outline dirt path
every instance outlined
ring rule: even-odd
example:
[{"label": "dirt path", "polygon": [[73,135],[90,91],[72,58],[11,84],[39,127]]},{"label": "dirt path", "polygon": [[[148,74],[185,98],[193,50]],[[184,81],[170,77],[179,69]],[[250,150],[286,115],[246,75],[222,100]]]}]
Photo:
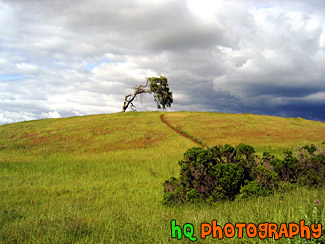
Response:
[{"label": "dirt path", "polygon": [[165,120],[164,115],[163,113],[160,117],[161,121],[164,123],[179,134],[184,137],[188,139],[202,147],[204,147],[200,142],[194,139],[193,138],[186,135],[174,127],[172,126]]}]

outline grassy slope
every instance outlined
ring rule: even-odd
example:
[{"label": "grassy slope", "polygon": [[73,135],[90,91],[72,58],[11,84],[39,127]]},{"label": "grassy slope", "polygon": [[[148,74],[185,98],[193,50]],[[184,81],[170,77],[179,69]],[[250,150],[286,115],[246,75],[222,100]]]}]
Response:
[{"label": "grassy slope", "polygon": [[227,143],[234,145],[241,143],[252,145],[258,152],[268,151],[277,153],[289,149],[294,149],[302,145],[313,143],[320,144],[325,141],[325,123],[307,120],[300,118],[283,118],[271,116],[264,116],[248,114],[233,114],[201,112],[183,112],[181,113],[168,113],[165,117],[171,124],[197,137],[203,141],[209,146],[220,144],[222,145]]},{"label": "grassy slope", "polygon": [[[219,223],[252,222],[257,223],[265,221],[284,222],[301,220],[300,209],[310,213],[312,202],[318,198],[324,207],[324,190],[310,190],[302,189],[286,194],[243,201],[220,203],[213,206],[189,206],[167,207],[160,205],[163,194],[162,182],[172,176],[177,176],[179,171],[177,161],[181,159],[185,150],[196,145],[192,142],[180,136],[161,122],[159,118],[160,112],[148,112],[144,113],[126,113],[34,121],[0,126],[0,243],[162,243],[179,242],[170,238],[170,221],[175,218],[178,224],[191,223],[195,224],[195,235],[199,236],[199,224],[217,219]],[[207,113],[181,113],[167,113],[168,121],[182,127],[185,120],[193,126],[184,125],[184,130],[196,135],[210,144],[223,143],[232,143],[237,141],[220,141],[221,134],[215,134],[213,139],[214,124],[207,126],[211,121],[218,120],[218,125],[229,126],[230,117],[239,115],[223,115]],[[315,137],[311,139],[321,141],[325,131],[325,127],[322,123],[299,120],[300,128],[306,128],[305,135],[309,133]],[[282,127],[281,134],[297,122],[293,119],[291,124]],[[271,147],[282,146],[281,142],[271,140]],[[202,116],[201,131],[195,122]],[[209,243],[211,239],[199,240],[195,243]],[[233,242],[237,239],[224,239],[223,242]],[[262,135],[253,145],[264,139]],[[238,132],[243,133],[243,127],[238,127]],[[255,125],[260,129],[265,125]],[[226,116],[223,121],[219,116]],[[242,119],[237,117],[233,122]]]}]

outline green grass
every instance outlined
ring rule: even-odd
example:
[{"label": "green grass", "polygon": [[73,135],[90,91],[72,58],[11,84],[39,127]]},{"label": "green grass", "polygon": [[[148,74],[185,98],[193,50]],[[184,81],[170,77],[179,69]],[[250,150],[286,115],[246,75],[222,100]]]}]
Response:
[{"label": "green grass", "polygon": [[[212,205],[190,205],[167,207],[161,204],[163,196],[163,182],[172,176],[178,176],[179,172],[178,162],[187,149],[198,145],[179,135],[160,121],[161,112],[147,112],[139,113],[125,113],[33,121],[0,126],[0,243],[191,243],[184,239],[180,241],[170,238],[170,221],[176,218],[177,224],[192,223],[195,228],[195,235],[199,238],[199,227],[201,222],[210,222],[216,218],[219,224],[242,222],[298,222],[302,217],[298,210],[311,214],[313,203],[317,198],[320,202],[319,208],[324,209],[325,190],[301,188],[284,194],[247,200],[236,200],[232,202],[223,202]],[[195,113],[179,112],[165,114],[169,122],[177,126],[183,126],[184,131],[209,143],[219,142],[227,142],[226,138],[221,141],[220,134],[214,134],[214,124],[207,126],[209,122],[218,119],[218,126],[229,127],[229,118],[234,116],[233,121],[243,120],[242,124],[248,123],[248,116],[258,119],[259,116],[247,115],[231,115],[211,113]],[[255,144],[262,148],[271,147],[275,150],[305,142],[322,142],[325,128],[324,123],[301,120],[278,118],[288,122],[282,128],[283,134],[292,128],[305,128],[300,141],[280,143],[274,134],[267,142],[262,134]],[[255,122],[256,128],[268,130],[269,124]],[[216,241],[209,237],[205,240],[199,239],[196,243],[208,243]],[[220,242],[229,243],[239,243],[237,238],[226,239]],[[183,124],[176,120],[177,116],[188,122]],[[192,121],[200,121],[202,130],[198,131],[199,126]],[[247,128],[238,127],[238,134]],[[260,241],[249,239],[245,239],[253,243]],[[240,141],[233,138],[228,143]],[[273,242],[270,238],[264,242]]]},{"label": "green grass", "polygon": [[300,118],[285,118],[270,116],[266,116],[247,114],[231,114],[221,113],[199,112],[184,112],[180,113],[168,113],[165,117],[171,124],[195,136],[210,146],[221,144],[222,145],[227,144],[236,145],[243,143],[251,145],[259,152],[269,151],[275,153],[282,152],[286,150],[292,150],[300,146],[312,143],[320,145],[325,143],[325,123],[307,120]]}]

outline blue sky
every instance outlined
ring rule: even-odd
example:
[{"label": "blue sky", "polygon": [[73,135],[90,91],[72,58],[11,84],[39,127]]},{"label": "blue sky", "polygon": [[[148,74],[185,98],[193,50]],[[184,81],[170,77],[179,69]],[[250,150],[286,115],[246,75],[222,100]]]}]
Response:
[{"label": "blue sky", "polygon": [[18,74],[3,74],[5,75],[0,75],[0,81],[5,81],[18,80],[22,80],[26,78],[22,75]]},{"label": "blue sky", "polygon": [[95,68],[101,66],[103,64],[107,63],[108,61],[106,59],[102,58],[101,60],[90,63],[89,62],[86,66],[86,70],[91,71]]},{"label": "blue sky", "polygon": [[[168,77],[175,101],[167,111],[210,111],[236,113],[251,113],[304,118],[325,121],[325,2],[320,0],[275,1],[239,0],[220,1],[210,0],[168,0],[150,1],[86,0],[74,1],[0,0],[0,124],[36,119],[74,116],[103,113],[112,113],[121,111],[124,97],[135,85],[145,83],[146,77],[163,75]],[[149,95],[134,103],[139,111],[157,110],[154,100]]]}]

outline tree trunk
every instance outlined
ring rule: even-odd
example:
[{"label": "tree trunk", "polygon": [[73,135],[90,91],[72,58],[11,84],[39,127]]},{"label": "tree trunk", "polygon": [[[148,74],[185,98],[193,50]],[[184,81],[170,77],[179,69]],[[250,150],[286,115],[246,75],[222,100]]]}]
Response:
[{"label": "tree trunk", "polygon": [[132,103],[135,98],[137,94],[135,92],[134,95],[133,94],[132,98],[128,99],[130,96],[131,98],[131,94],[125,96],[125,100],[123,105],[122,112],[125,112],[131,103],[131,107],[134,107],[133,103]]},{"label": "tree trunk", "polygon": [[122,112],[125,112],[129,106],[130,104],[133,111],[135,106],[133,104],[133,102],[137,95],[145,93],[150,93],[150,90],[145,88],[148,86],[148,81],[146,85],[140,85],[134,88],[135,90],[133,96],[130,94],[125,96],[125,100],[123,105]]}]

